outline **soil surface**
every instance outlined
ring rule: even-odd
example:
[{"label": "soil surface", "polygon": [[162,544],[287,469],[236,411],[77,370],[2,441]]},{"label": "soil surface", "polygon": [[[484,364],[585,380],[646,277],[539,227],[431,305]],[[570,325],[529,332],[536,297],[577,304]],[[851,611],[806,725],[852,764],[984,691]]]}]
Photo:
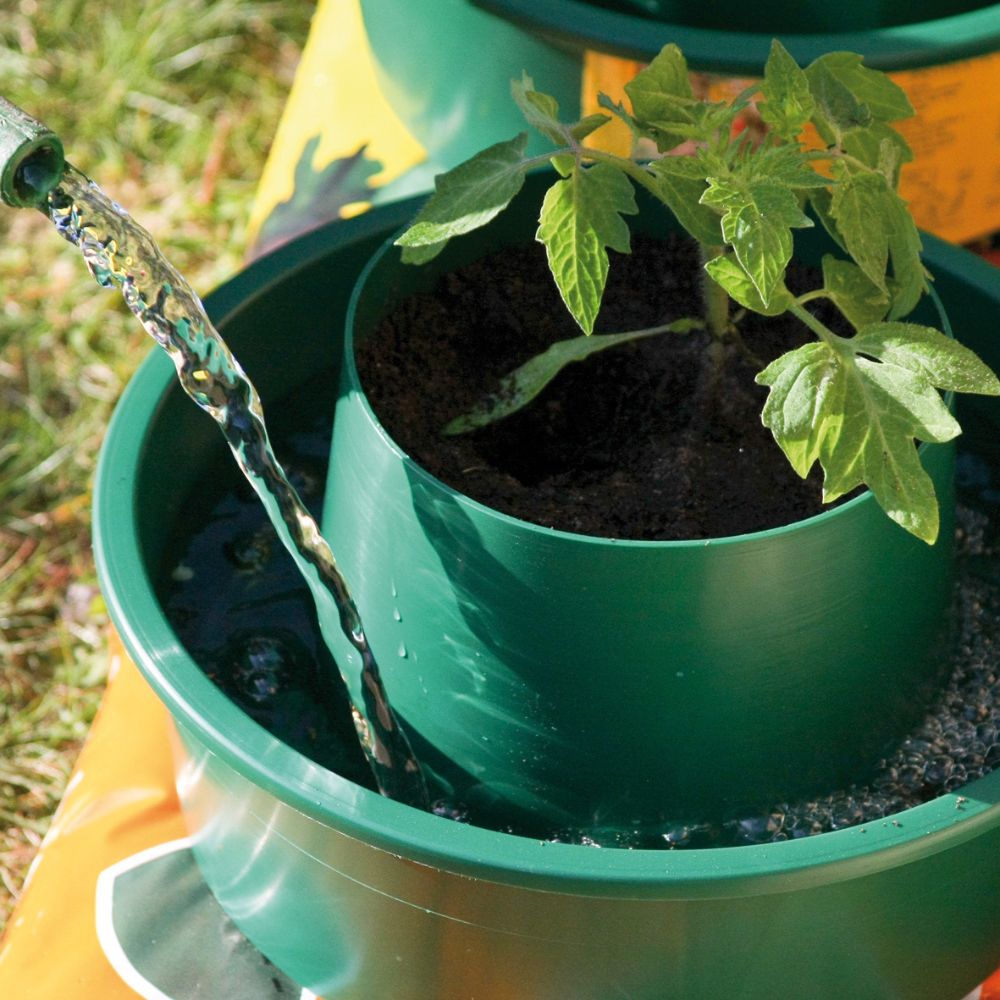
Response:
[{"label": "soil surface", "polygon": [[[508,249],[446,276],[432,294],[402,301],[360,347],[358,361],[362,382],[383,425],[403,449],[440,480],[491,507],[537,524],[596,536],[635,539],[693,539],[737,534],[786,524],[822,511],[818,468],[804,482],[795,474],[759,418],[768,391],[753,378],[771,359],[812,337],[793,317],[764,318],[748,312],[738,323],[744,347],[728,345],[716,379],[708,362],[707,333],[667,334],[616,347],[569,366],[523,411],[471,434],[445,438],[439,429],[497,388],[497,380],[555,342],[580,333],[558,296],[539,244]],[[609,282],[596,332],[621,332],[700,315],[699,270],[694,244],[678,236],[666,243],[634,237],[632,255],[612,254]],[[789,286],[817,287],[820,278],[791,272]]]}]

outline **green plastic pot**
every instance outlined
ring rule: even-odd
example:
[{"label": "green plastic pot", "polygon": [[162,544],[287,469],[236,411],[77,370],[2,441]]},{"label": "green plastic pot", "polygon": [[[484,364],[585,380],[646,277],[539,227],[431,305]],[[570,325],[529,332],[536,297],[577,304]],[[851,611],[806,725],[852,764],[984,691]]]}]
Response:
[{"label": "green plastic pot", "polygon": [[[512,243],[531,243],[549,173],[535,175],[507,213],[476,235],[457,240],[430,266],[405,266],[389,240],[362,275],[348,311],[344,370],[337,408],[323,529],[349,581],[396,709],[408,723],[418,751],[445,788],[501,826],[522,814],[542,818],[549,827],[662,827],[663,820],[718,821],[793,798],[828,792],[864,777],[892,743],[919,720],[936,681],[951,589],[953,446],[923,447],[923,461],[936,482],[943,522],[939,542],[929,547],[888,520],[869,493],[800,523],[737,537],[681,542],[639,542],[589,537],[533,525],[487,508],[437,480],[401,451],[372,411],[355,365],[354,348],[403,298],[431,287],[448,271]],[[651,199],[644,199],[632,228],[654,238],[677,223]],[[799,238],[802,259],[814,265],[831,246],[817,226],[811,242]]]},{"label": "green plastic pot", "polygon": [[830,50],[862,53],[868,66],[886,71],[939,64],[994,51],[1000,46],[1000,4],[960,0],[894,0],[829,4],[813,0],[776,0],[754,5],[733,0],[696,4],[675,0],[551,0],[472,0],[476,5],[520,26],[524,31],[571,50],[589,49],[647,61],[668,41],[679,45],[693,68],[730,75],[761,74],[772,40],[776,35],[802,66]]},{"label": "green plastic pot", "polygon": [[[567,116],[579,116],[582,57],[482,11],[464,0],[358,0],[381,92],[410,133],[426,149],[426,159],[397,180],[374,190],[373,200],[376,205],[433,188],[434,177],[491,144],[524,130],[524,121],[510,95],[510,82],[526,70],[532,73],[539,87],[556,97]],[[530,136],[529,153],[540,153],[547,147],[539,135]]]},{"label": "green plastic pot", "polygon": [[[95,500],[95,543],[104,595],[132,656],[169,709],[177,726],[178,789],[205,878],[215,895],[248,937],[293,978],[330,1000],[567,1000],[676,1000],[720,996],[765,1000],[778,996],[831,1000],[940,1000],[964,995],[1000,963],[1000,772],[940,799],[867,826],[769,846],[669,853],[612,850],[543,843],[456,824],[381,798],[318,767],[264,731],[224,697],[183,649],[156,595],[156,582],[171,570],[163,549],[174,527],[190,518],[192,492],[231,460],[215,427],[176,387],[170,361],[158,352],[145,362],[120,403],[102,453]],[[339,356],[341,320],[360,263],[414,211],[405,205],[321,229],[256,263],[209,298],[208,308],[272,405]],[[992,333],[1000,295],[1000,275],[970,255],[930,240],[928,257],[959,333],[995,367],[1000,365],[1000,344]],[[996,441],[1000,415],[995,401],[979,400],[962,414],[968,433]]]}]

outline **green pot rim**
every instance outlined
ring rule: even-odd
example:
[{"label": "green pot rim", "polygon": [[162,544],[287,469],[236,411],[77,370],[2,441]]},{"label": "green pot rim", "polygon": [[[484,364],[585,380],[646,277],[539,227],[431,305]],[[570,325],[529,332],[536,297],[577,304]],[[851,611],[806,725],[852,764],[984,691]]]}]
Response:
[{"label": "green pot rim", "polygon": [[[677,43],[693,68],[732,75],[761,74],[775,33],[749,33],[690,27],[596,7],[584,0],[551,0],[540,4],[533,0],[472,0],[478,7],[574,45],[635,59],[649,59],[667,42]],[[784,45],[801,65],[831,51],[842,50],[862,53],[868,66],[882,70],[908,69],[959,60],[996,50],[1000,45],[1000,4],[993,4],[974,11],[911,24],[866,31],[815,34],[777,33]]]},{"label": "green pot rim", "polygon": [[[361,788],[321,768],[276,739],[233,705],[187,654],[165,616],[144,563],[139,529],[142,513],[135,508],[138,474],[151,426],[168,392],[179,392],[170,360],[158,350],[147,359],[129,384],[114,415],[101,454],[95,486],[94,542],[100,580],[110,613],[131,656],[183,730],[235,772],[271,796],[319,822],[384,851],[433,867],[476,878],[535,890],[617,898],[724,898],[797,890],[863,876],[921,859],[968,841],[1000,825],[1000,769],[960,790],[924,804],[863,826],[770,845],[668,852],[616,850],[542,842],[463,825],[415,810]],[[206,301],[210,315],[222,327],[286,277],[364,235],[393,232],[413,211],[413,201],[376,209],[356,219],[329,224],[259,260],[215,291]],[[927,259],[932,268],[970,268],[973,256],[927,237]]]}]

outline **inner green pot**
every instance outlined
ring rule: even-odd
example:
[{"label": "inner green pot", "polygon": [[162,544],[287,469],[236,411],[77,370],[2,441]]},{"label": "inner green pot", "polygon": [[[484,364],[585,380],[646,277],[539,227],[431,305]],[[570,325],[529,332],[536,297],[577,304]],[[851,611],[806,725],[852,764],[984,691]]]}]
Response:
[{"label": "inner green pot", "polygon": [[[547,174],[535,176],[507,214],[476,235],[457,240],[429,267],[406,267],[388,242],[363,273],[350,305],[323,527],[351,587],[394,705],[416,738],[416,750],[441,785],[501,827],[527,813],[546,825],[613,828],[723,819],[747,809],[840,788],[862,779],[890,744],[918,720],[939,677],[951,584],[953,448],[925,446],[922,457],[935,482],[942,506],[941,540],[931,548],[887,520],[870,493],[797,524],[741,536],[686,542],[638,542],[582,536],[532,525],[484,507],[437,480],[403,453],[379,423],[365,396],[354,361],[354,347],[399,300],[431,286],[448,270],[507,245],[532,241]],[[674,224],[669,214],[646,201],[636,228],[653,237]],[[800,256],[813,264],[830,247],[815,231]]]},{"label": "inner green pot", "polygon": [[[201,869],[213,893],[249,938],[297,981],[328,1000],[610,1000],[690,1000],[703,997],[924,1000],[963,996],[1000,965],[1000,772],[936,800],[860,828],[763,846],[672,852],[613,850],[540,842],[458,824],[384,799],[319,767],[262,729],[228,700],[184,649],[157,599],[156,582],[174,568],[164,547],[174,528],[191,519],[191,495],[233,462],[215,426],[182,394],[167,356],[158,351],[146,361],[119,404],[102,453],[95,496],[95,546],[105,599],[129,651],[176,721],[178,789]],[[209,312],[251,373],[269,409],[339,358],[343,311],[360,263],[415,210],[411,203],[329,226],[256,263],[208,299]],[[1000,295],[1000,274],[966,253],[929,239],[927,257],[959,335],[994,367],[1000,366],[1000,346],[993,332]],[[996,444],[1000,422],[997,401],[969,398],[961,414],[968,435]]]}]

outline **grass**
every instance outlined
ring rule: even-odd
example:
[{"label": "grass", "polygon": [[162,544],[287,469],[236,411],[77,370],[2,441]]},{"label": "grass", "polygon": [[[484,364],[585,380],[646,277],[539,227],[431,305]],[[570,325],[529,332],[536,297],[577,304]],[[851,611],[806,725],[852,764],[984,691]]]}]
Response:
[{"label": "grass", "polygon": [[[90,496],[96,456],[115,401],[147,349],[147,340],[116,297],[98,289],[71,247],[61,241],[40,213],[0,207],[0,930],[9,914],[26,871],[62,792],[102,693],[105,668],[104,637],[107,618],[96,584],[90,545]],[[306,0],[270,3],[245,0],[155,0],[109,5],[70,0],[9,0],[0,19],[0,93],[48,124],[63,139],[69,158],[148,228],[198,291],[205,292],[240,267],[253,193],[279,119],[314,5]]]}]

